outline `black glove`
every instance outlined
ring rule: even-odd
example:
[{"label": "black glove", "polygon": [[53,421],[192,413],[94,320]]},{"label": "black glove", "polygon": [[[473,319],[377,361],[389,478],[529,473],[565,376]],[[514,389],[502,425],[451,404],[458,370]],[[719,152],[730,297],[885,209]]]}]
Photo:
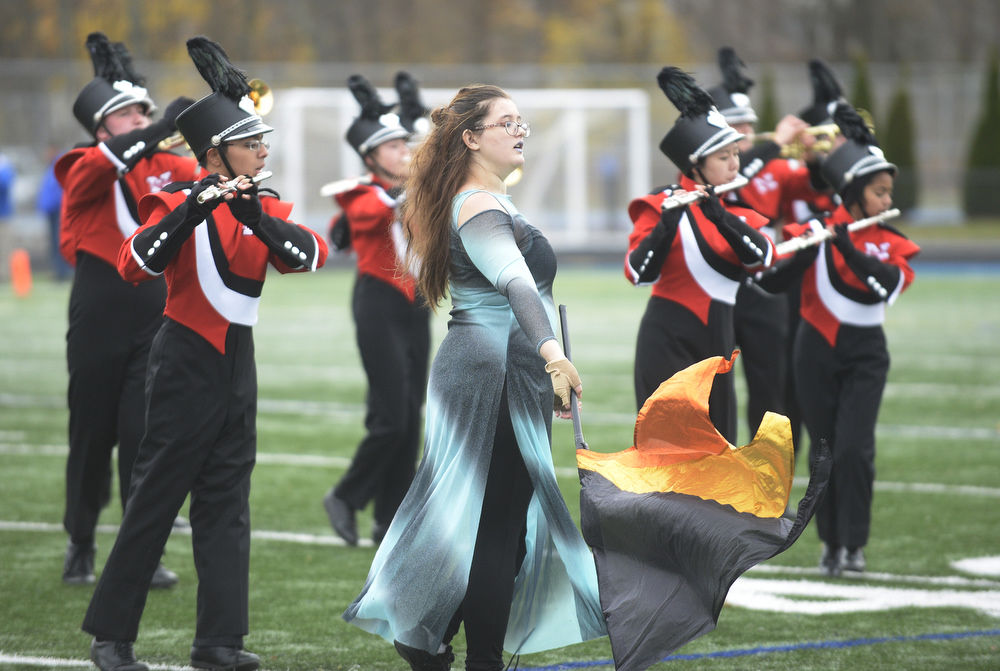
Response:
[{"label": "black glove", "polygon": [[338,252],[345,251],[350,248],[351,242],[351,236],[349,222],[345,213],[341,211],[334,219],[330,228],[329,237],[334,248]]},{"label": "black glove", "polygon": [[232,214],[236,219],[252,230],[255,230],[261,221],[262,211],[262,207],[257,194],[257,188],[254,184],[252,187],[246,190],[235,190],[233,199],[229,201],[229,207]]},{"label": "black glove", "polygon": [[192,186],[191,190],[186,200],[189,209],[202,213],[205,217],[222,202],[222,198],[207,199],[204,203],[198,203],[198,196],[208,188],[217,186],[222,181],[222,176],[217,173],[212,173],[203,178]]},{"label": "black glove", "polygon": [[176,130],[176,117],[183,111],[194,104],[194,100],[186,97],[178,97],[169,103],[165,109],[161,119],[171,131]]},{"label": "black glove", "polygon": [[859,253],[851,240],[847,223],[840,223],[835,225],[834,232],[833,244],[845,257]]},{"label": "black glove", "polygon": [[818,254],[818,246],[811,246],[797,251],[792,257],[781,260],[769,268],[756,274],[753,279],[754,283],[769,293],[776,294],[785,291],[793,286],[802,276],[805,271],[814,261]]},{"label": "black glove", "polygon": [[719,198],[713,194],[701,201],[701,211],[716,227],[744,265],[751,266],[763,263],[768,252],[768,244],[767,237],[747,224],[740,218],[724,209]]},{"label": "black glove", "polygon": [[727,219],[736,217],[725,210],[719,197],[714,195],[710,190],[710,195],[702,200],[700,204],[703,214],[718,228],[724,226],[728,223]]}]

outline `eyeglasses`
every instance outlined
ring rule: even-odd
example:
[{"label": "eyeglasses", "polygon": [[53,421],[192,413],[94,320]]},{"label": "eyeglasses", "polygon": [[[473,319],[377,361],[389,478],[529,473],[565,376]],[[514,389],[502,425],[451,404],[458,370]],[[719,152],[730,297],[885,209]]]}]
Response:
[{"label": "eyeglasses", "polygon": [[506,121],[497,123],[485,124],[473,128],[473,130],[484,130],[493,127],[503,127],[509,136],[517,136],[519,128],[523,137],[526,138],[530,136],[530,124],[527,122]]},{"label": "eyeglasses", "polygon": [[249,140],[251,141],[239,142],[226,142],[227,146],[239,145],[254,153],[258,153],[262,146],[265,150],[270,148],[270,143],[262,140]]}]

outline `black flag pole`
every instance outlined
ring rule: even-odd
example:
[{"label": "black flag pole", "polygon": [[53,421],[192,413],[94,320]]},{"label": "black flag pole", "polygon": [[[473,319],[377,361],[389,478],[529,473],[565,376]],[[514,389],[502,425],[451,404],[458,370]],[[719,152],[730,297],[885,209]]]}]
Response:
[{"label": "black flag pole", "polygon": [[[577,449],[590,449],[583,437],[579,407],[578,401],[575,391],[571,389],[570,394],[570,406],[574,432],[575,445]],[[565,304],[560,304],[558,310],[559,310],[560,324],[564,352],[567,358],[572,361],[567,319],[567,312]]]}]

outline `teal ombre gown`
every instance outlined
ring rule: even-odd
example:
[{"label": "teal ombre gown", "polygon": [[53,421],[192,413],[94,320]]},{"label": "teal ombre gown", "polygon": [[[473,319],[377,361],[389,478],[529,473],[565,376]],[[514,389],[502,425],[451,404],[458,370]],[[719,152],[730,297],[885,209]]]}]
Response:
[{"label": "teal ombre gown", "polygon": [[528,653],[559,647],[607,635],[599,600],[595,562],[573,521],[558,488],[551,456],[552,385],[537,350],[541,342],[530,342],[498,286],[505,287],[512,275],[529,278],[541,301],[531,296],[533,304],[544,308],[547,332],[555,333],[556,313],[551,292],[556,266],[554,253],[544,236],[526,222],[506,195],[492,194],[510,217],[505,225],[485,236],[467,224],[459,233],[456,219],[462,204],[474,190],[458,194],[453,201],[450,275],[451,317],[447,333],[432,364],[428,386],[424,456],[412,484],[376,554],[362,592],[342,615],[346,621],[389,639],[436,654],[449,623],[466,593],[501,398],[505,384],[513,429],[534,490],[527,514],[525,558],[517,575],[504,646],[509,652]]}]

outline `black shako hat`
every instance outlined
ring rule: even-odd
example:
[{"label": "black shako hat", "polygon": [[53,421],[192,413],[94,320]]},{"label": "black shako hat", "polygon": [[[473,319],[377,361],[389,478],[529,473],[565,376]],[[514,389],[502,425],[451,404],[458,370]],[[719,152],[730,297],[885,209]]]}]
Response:
[{"label": "black shako hat", "polygon": [[821,174],[837,193],[842,195],[855,179],[867,175],[884,170],[896,175],[898,171],[897,166],[887,161],[873,134],[855,108],[846,102],[836,103],[833,113],[833,120],[839,127],[847,141],[829,154],[820,167]]},{"label": "black shako hat", "polygon": [[697,85],[692,77],[678,68],[669,66],[663,68],[657,76],[657,80],[662,90],[681,114],[659,145],[660,150],[686,175],[690,175],[692,169],[699,159],[745,137],[727,124],[725,118],[716,107],[711,96]]},{"label": "black shako hat", "polygon": [[145,79],[133,70],[131,55],[122,43],[112,44],[104,33],[96,32],[89,34],[85,43],[93,64],[95,77],[79,93],[73,105],[73,115],[93,136],[105,117],[110,113],[132,104],[139,104],[143,106],[147,115],[157,110],[145,87]]},{"label": "black shako hat", "polygon": [[754,123],[758,122],[758,116],[752,106],[748,93],[754,82],[741,71],[746,66],[731,47],[722,47],[718,53],[718,62],[723,78],[722,83],[707,90],[717,107],[729,124],[744,123]]},{"label": "black shako hat", "polygon": [[184,137],[195,156],[201,158],[209,148],[218,147],[226,142],[270,132],[274,129],[265,124],[256,112],[245,73],[232,65],[221,46],[205,37],[199,36],[186,41],[188,52],[197,69],[213,91],[182,111],[176,118],[177,129]]},{"label": "black shako hat", "polygon": [[832,123],[833,112],[838,102],[846,102],[842,89],[836,77],[830,68],[822,61],[818,59],[810,59],[809,65],[810,80],[813,92],[813,103],[799,112],[798,116],[812,126]]},{"label": "black shako hat", "polygon": [[382,101],[377,90],[366,78],[358,74],[352,74],[347,81],[348,87],[361,107],[360,115],[353,121],[346,134],[346,139],[362,159],[378,146],[390,140],[410,137],[411,132],[402,125],[400,116],[392,112],[394,105],[386,104]]}]

